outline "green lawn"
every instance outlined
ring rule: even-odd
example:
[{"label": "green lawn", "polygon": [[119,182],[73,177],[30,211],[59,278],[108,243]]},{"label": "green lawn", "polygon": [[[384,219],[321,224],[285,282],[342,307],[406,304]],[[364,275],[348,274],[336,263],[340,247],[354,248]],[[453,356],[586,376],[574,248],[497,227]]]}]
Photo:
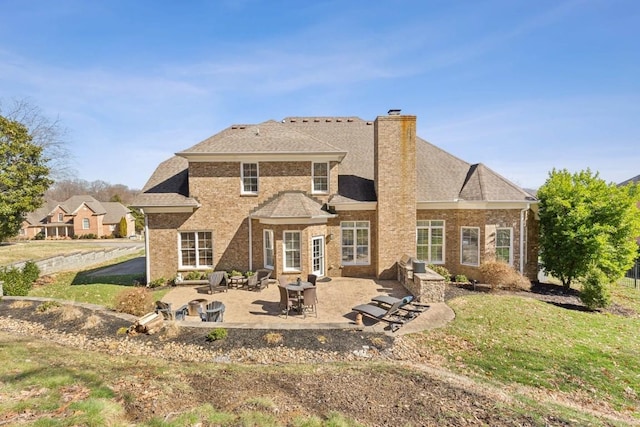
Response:
[{"label": "green lawn", "polygon": [[640,359],[640,293],[630,288],[616,287],[613,292],[615,302],[637,312],[631,317],[567,309],[530,298],[487,294],[456,298],[449,303],[456,313],[456,319],[445,328],[426,332],[417,338],[426,351],[440,356],[449,369],[484,380],[506,384],[520,384],[560,394],[570,399],[587,403],[597,402],[603,407],[640,417],[640,377],[638,368]]},{"label": "green lawn", "polygon": [[106,247],[98,242],[88,241],[79,241],[75,240],[71,241],[42,241],[30,241],[10,243],[5,243],[0,245],[0,266],[11,264],[15,262],[41,259],[63,254],[103,249]]}]

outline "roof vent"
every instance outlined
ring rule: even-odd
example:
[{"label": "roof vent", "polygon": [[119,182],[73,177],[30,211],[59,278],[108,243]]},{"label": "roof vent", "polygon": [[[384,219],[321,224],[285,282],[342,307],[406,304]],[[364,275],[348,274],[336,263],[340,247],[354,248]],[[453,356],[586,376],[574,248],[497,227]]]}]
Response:
[{"label": "roof vent", "polygon": [[400,115],[401,111],[400,109],[391,109],[388,111],[388,115]]}]

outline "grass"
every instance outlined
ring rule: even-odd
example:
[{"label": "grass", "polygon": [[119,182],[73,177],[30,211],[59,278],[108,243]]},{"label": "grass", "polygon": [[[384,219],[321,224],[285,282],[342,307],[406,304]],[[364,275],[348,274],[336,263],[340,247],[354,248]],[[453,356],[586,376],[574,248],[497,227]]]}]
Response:
[{"label": "grass", "polygon": [[[96,304],[110,308],[114,308],[115,297],[122,291],[134,285],[135,281],[140,279],[140,275],[97,276],[90,274],[101,268],[123,262],[141,256],[137,253],[127,255],[92,267],[90,270],[77,272],[65,272],[54,274],[54,282],[46,285],[33,287],[28,296],[43,297]],[[154,300],[159,300],[167,293],[168,289],[152,290]]]},{"label": "grass", "polygon": [[[506,384],[519,384],[563,395],[574,401],[590,404],[597,402],[600,406],[631,414],[640,419],[640,376],[638,372],[640,316],[628,317],[565,309],[535,299],[487,294],[456,298],[449,303],[456,313],[456,319],[447,328],[426,332],[417,338],[426,351],[440,356],[448,368],[479,379]],[[640,308],[640,295],[622,287],[614,287],[614,301],[636,309]]]},{"label": "grass", "polygon": [[34,240],[30,241],[0,244],[0,266],[11,264],[15,262],[40,259],[62,254],[100,249],[104,249],[105,246],[92,241],[55,241],[47,240],[37,241]]}]

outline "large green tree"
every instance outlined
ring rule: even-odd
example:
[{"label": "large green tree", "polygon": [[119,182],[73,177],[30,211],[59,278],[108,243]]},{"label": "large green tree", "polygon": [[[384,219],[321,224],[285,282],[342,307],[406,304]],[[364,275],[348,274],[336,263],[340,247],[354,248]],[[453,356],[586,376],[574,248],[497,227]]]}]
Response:
[{"label": "large green tree", "polygon": [[567,171],[554,169],[545,183],[538,191],[540,223],[540,257],[546,271],[562,281],[564,287],[568,289],[574,281],[584,279],[595,270],[602,271],[610,283],[621,277],[632,266],[637,253],[636,237],[640,236],[640,211],[637,205],[639,198],[638,186],[634,184],[620,187],[612,183],[607,183],[588,169],[572,174]]},{"label": "large green tree", "polygon": [[26,127],[20,123],[0,116],[0,241],[16,235],[20,228],[25,215],[33,211],[42,205],[45,192],[52,182],[49,178],[49,169],[42,154],[43,149],[32,142],[32,137]]}]

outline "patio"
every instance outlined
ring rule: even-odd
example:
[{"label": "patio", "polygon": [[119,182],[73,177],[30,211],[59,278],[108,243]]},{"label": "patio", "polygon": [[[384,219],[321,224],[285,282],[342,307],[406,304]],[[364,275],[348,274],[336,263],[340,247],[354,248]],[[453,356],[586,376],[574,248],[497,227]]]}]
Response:
[{"label": "patio", "polygon": [[[277,283],[271,283],[268,288],[258,292],[241,289],[230,289],[226,292],[220,292],[208,295],[202,286],[179,286],[167,293],[162,301],[172,304],[174,310],[196,299],[205,299],[209,301],[220,301],[225,304],[224,321],[218,325],[230,328],[235,327],[273,329],[334,328],[355,328],[355,313],[351,310],[354,306],[368,302],[375,296],[382,294],[398,297],[405,297],[408,293],[396,280],[380,280],[356,278],[324,278],[317,282],[318,318],[311,316],[305,317],[291,312],[288,317],[280,316],[279,303],[280,299]],[[428,310],[401,328],[396,335],[444,326],[448,322],[454,318],[454,312],[444,303],[433,303]],[[365,317],[363,321],[366,329],[379,332],[386,332],[387,323],[372,320]],[[212,327],[213,323],[201,322],[199,317],[187,316],[184,322],[191,326]]]}]

